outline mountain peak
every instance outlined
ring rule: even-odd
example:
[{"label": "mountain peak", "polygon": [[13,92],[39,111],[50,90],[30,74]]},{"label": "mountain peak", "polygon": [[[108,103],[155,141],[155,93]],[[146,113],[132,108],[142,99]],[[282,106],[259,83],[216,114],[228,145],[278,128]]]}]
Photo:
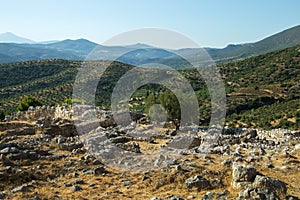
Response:
[{"label": "mountain peak", "polygon": [[11,32],[6,32],[1,34],[0,35],[0,43],[35,43],[35,42],[29,39],[22,37],[18,36]]},{"label": "mountain peak", "polygon": [[11,32],[6,32],[1,34],[0,35],[4,36],[2,35],[7,36],[17,36]]}]

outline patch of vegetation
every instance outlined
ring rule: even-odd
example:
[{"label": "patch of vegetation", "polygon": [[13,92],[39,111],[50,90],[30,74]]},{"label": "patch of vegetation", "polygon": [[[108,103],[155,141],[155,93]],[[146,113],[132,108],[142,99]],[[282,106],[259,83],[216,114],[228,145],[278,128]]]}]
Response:
[{"label": "patch of vegetation", "polygon": [[32,107],[41,106],[42,106],[42,103],[38,100],[31,96],[24,96],[24,97],[19,103],[17,109],[19,111],[24,111],[28,110],[28,108],[32,106]]},{"label": "patch of vegetation", "polygon": [[71,105],[75,103],[76,104],[77,103],[81,103],[79,104],[84,103],[84,100],[77,99],[73,98],[75,99],[68,98],[69,99],[65,99],[63,102],[63,103]]}]

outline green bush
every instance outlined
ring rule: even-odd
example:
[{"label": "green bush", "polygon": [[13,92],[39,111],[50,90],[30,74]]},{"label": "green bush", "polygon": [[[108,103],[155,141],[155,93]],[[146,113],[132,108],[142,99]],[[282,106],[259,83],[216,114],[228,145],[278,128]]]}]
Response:
[{"label": "green bush", "polygon": [[27,109],[31,106],[35,107],[37,106],[41,106],[42,104],[42,103],[33,97],[31,96],[24,96],[24,97],[19,103],[17,109],[18,111],[22,111],[29,110]]},{"label": "green bush", "polygon": [[73,99],[67,98],[69,99],[65,99],[63,103],[71,105],[71,104],[76,103],[82,103],[85,101],[83,100],[77,99]]},{"label": "green bush", "polygon": [[71,105],[72,103],[72,99],[65,99],[63,103]]}]

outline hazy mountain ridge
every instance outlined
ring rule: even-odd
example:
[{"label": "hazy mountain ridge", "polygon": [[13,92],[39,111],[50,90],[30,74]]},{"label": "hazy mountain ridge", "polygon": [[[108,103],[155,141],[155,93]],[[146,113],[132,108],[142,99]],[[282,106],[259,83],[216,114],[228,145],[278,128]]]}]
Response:
[{"label": "hazy mountain ridge", "polygon": [[16,35],[10,32],[5,32],[7,33],[1,33],[0,36],[0,43],[35,43],[35,41],[22,37]]},{"label": "hazy mountain ridge", "polygon": [[[179,60],[175,55],[171,56],[165,54],[166,50],[153,47],[146,44],[136,44],[125,46],[103,46],[85,39],[72,40],[69,39],[56,42],[34,43],[30,42],[31,40],[25,44],[18,44],[14,45],[6,42],[7,43],[0,44],[0,63],[16,62],[29,60],[52,59],[66,59],[85,60],[86,58],[93,49],[98,52],[102,60],[113,58],[124,53],[131,51],[136,51],[133,53],[127,54],[126,58],[123,57],[121,61],[130,64],[142,64],[148,62],[150,56],[151,60],[155,59],[162,60],[173,59],[170,63],[174,63]],[[235,45],[231,44],[222,49],[212,48],[204,48],[211,57],[216,63],[221,63],[262,54],[298,45],[300,45],[300,26],[295,26],[254,43],[240,44]],[[189,57],[198,54],[198,49],[188,48],[189,49],[167,50],[175,54],[179,52]],[[181,63],[176,68],[182,68]],[[0,43],[1,41],[1,33],[0,35]],[[99,57],[93,59],[99,59]]]},{"label": "hazy mountain ridge", "polygon": [[257,42],[253,43],[249,43],[237,45],[229,45],[225,48],[221,49],[208,49],[209,53],[214,60],[221,61],[231,60],[235,59],[244,58],[252,56],[270,52],[298,45],[300,44],[300,25],[285,30],[281,32],[275,34]]},{"label": "hazy mountain ridge", "polygon": [[36,60],[51,59],[60,58],[74,60],[82,60],[83,57],[65,51],[61,51],[54,49],[48,49],[41,47],[37,45],[22,44],[8,43],[0,43],[0,58],[1,62],[0,63],[6,63],[7,58],[9,62],[17,62],[29,60]]}]

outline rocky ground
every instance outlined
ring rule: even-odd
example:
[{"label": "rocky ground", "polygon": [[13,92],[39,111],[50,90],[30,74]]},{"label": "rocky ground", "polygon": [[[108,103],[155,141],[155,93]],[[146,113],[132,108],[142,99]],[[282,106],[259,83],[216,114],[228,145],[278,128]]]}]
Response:
[{"label": "rocky ground", "polygon": [[[55,108],[37,108],[10,117],[0,124],[0,199],[140,199],[165,200],[194,199],[297,199],[300,195],[300,131],[279,130],[265,131],[253,129],[234,129],[228,128],[220,129],[216,127],[208,130],[194,126],[178,129],[170,123],[159,129],[152,124],[138,123],[132,123],[125,127],[116,126],[108,111],[97,110],[98,121],[85,124],[74,117],[69,106]],[[87,115],[93,112],[85,112],[81,115]]]}]

